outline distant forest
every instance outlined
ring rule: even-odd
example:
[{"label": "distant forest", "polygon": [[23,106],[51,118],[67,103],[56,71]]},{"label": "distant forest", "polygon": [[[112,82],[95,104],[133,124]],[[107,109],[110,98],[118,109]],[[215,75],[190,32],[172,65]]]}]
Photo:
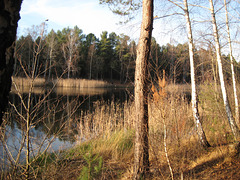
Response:
[{"label": "distant forest", "polygon": [[[68,78],[105,80],[112,82],[128,83],[134,81],[134,77],[136,54],[137,43],[128,36],[123,34],[118,35],[114,32],[110,33],[104,30],[98,39],[93,33],[85,35],[81,29],[76,26],[73,28],[65,28],[56,32],[52,30],[47,34],[45,28],[45,22],[39,26],[33,27],[26,36],[22,36],[17,39],[16,46],[14,73],[15,76],[25,77],[34,72],[34,76],[41,77],[50,80],[57,78]],[[190,75],[188,43],[174,45],[170,44],[161,46],[157,43],[155,38],[152,38],[151,51],[148,67],[149,71],[149,81],[155,81],[158,77],[162,77],[163,70],[165,70],[168,83],[190,83]],[[218,81],[217,68],[217,64],[213,47],[210,43],[207,49],[195,49],[196,78],[199,83],[207,81]],[[226,79],[231,78],[230,61],[228,55],[223,55],[223,65]],[[238,80],[240,75],[239,63],[235,61],[236,75]]]}]

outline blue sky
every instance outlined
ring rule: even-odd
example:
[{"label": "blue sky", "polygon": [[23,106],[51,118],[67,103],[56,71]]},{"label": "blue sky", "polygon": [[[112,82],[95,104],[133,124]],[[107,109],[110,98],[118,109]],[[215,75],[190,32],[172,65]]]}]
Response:
[{"label": "blue sky", "polygon": [[123,33],[136,38],[139,36],[140,22],[134,22],[132,26],[131,24],[125,25],[119,25],[119,23],[122,19],[119,16],[112,13],[107,6],[100,5],[98,0],[23,0],[22,8],[20,12],[21,18],[18,25],[18,35],[24,35],[27,33],[27,29],[31,29],[32,25],[39,25],[47,19],[50,19],[47,23],[47,29],[48,33],[51,29],[57,30],[61,30],[65,27],[73,27],[76,25],[81,29],[82,29],[84,34],[93,33],[99,37],[102,31],[115,32],[119,34]]}]

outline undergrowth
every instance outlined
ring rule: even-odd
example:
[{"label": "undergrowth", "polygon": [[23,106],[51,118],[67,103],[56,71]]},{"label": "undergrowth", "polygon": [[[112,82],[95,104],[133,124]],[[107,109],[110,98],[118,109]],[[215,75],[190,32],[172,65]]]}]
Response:
[{"label": "undergrowth", "polygon": [[[174,179],[239,179],[240,157],[239,158],[240,144],[234,141],[229,127],[227,121],[226,116],[220,94],[214,90],[213,85],[208,84],[200,87],[199,102],[200,115],[206,136],[212,147],[206,149],[202,148],[199,144],[192,117],[191,103],[184,93],[181,94],[173,92],[169,96],[162,98],[160,102],[149,101],[149,123],[150,131],[149,136],[150,150],[150,174],[149,179],[171,179],[169,167],[170,165],[174,175]],[[86,120],[84,125],[81,121],[79,127],[79,136],[85,137],[85,141],[79,141],[75,147],[55,154],[46,154],[38,159],[35,163],[39,172],[37,179],[131,179],[133,171],[134,149],[134,138],[135,134],[134,127],[134,110],[133,103],[127,101],[124,106],[109,104],[101,104],[101,107],[97,107],[93,114],[87,114],[81,119]],[[164,143],[164,126],[165,124],[167,136]],[[166,158],[166,151],[168,154],[168,162]]]}]

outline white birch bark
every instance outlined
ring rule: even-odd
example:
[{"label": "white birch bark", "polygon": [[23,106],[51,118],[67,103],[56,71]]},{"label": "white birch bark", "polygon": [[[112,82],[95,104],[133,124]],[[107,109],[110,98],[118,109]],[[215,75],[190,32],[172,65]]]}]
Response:
[{"label": "white birch bark", "polygon": [[230,57],[231,66],[232,78],[233,88],[235,104],[235,119],[237,124],[239,125],[239,112],[238,99],[236,86],[236,82],[234,69],[233,58],[232,49],[231,40],[229,24],[228,16],[228,12],[226,0],[224,0],[225,9],[226,19],[226,25],[228,36],[229,49]]},{"label": "white birch bark", "polygon": [[195,77],[194,57],[193,48],[193,41],[191,25],[188,7],[188,3],[187,0],[184,0],[184,6],[185,16],[187,24],[188,37],[189,45],[189,54],[190,62],[191,78],[192,96],[192,106],[193,116],[196,128],[200,143],[203,147],[208,147],[210,146],[207,140],[201,124],[200,118],[198,110],[198,100],[196,88]]},{"label": "white birch bark", "polygon": [[227,95],[224,79],[223,70],[222,66],[221,55],[219,39],[218,31],[217,26],[215,15],[214,7],[213,2],[212,0],[209,0],[210,4],[210,9],[212,17],[212,21],[214,37],[215,41],[216,51],[218,65],[218,69],[220,81],[222,93],[224,104],[226,111],[228,119],[229,124],[235,139],[238,140],[240,137],[240,132],[234,119],[232,113]]}]

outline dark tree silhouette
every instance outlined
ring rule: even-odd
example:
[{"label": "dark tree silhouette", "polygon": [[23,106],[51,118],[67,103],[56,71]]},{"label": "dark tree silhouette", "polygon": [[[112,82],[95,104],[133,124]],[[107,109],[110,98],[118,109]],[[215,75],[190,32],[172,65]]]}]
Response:
[{"label": "dark tree silhouette", "polygon": [[13,59],[14,53],[15,42],[16,36],[17,24],[20,17],[19,13],[21,8],[22,0],[1,0],[0,3],[0,57],[0,124],[2,124],[2,119],[4,111],[5,110],[8,103],[9,91],[10,93],[11,85],[11,77],[13,72],[14,58]]}]

